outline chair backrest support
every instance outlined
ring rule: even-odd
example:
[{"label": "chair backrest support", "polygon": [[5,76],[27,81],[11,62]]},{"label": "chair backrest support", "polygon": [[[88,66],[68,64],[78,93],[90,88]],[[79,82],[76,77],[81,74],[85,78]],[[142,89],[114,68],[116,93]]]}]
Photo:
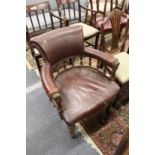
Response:
[{"label": "chair backrest support", "polygon": [[119,8],[118,7],[122,10],[123,10],[124,6],[126,0],[122,0],[120,3],[120,0],[89,0],[89,5],[91,9],[96,10],[102,12],[104,16],[110,11],[111,11],[115,8]]},{"label": "chair backrest support", "polygon": [[[104,25],[110,20],[112,27],[112,37],[111,50],[115,50],[119,48],[120,34],[121,36],[120,32],[121,34],[121,23],[120,25],[121,21],[121,18],[124,17],[124,18],[127,17],[124,11],[123,11],[119,9],[115,9],[111,11],[107,17],[107,18],[103,24],[102,25],[102,29],[104,32]],[[104,34],[104,33],[105,32],[101,33]],[[104,40],[104,37],[103,38]],[[105,44],[105,41],[104,42]]]},{"label": "chair backrest support", "polygon": [[33,47],[37,48],[41,53],[46,62],[47,61],[52,65],[63,59],[76,55],[81,54],[84,50],[84,43],[82,27],[80,26],[74,26],[70,27],[60,28],[59,30],[55,30],[48,32],[36,37],[33,37],[30,42],[32,46]]},{"label": "chair backrest support", "polygon": [[59,16],[63,16],[70,20],[71,21],[77,20],[81,21],[81,9],[79,3],[80,5],[80,1],[78,0],[56,0],[58,8],[59,14]]}]

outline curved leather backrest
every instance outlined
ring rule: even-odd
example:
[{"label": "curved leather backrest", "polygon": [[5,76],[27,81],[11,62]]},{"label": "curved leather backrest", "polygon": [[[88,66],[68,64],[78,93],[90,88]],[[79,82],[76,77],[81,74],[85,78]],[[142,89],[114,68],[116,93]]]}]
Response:
[{"label": "curved leather backrest", "polygon": [[[38,36],[32,38],[30,42],[31,44],[36,45],[37,48],[40,52],[45,60],[49,62],[52,66],[53,65],[60,60],[61,60],[65,58],[80,54],[84,51],[84,43],[82,27],[80,26],[70,26],[72,27],[68,27],[62,28],[48,32]],[[38,48],[39,46],[39,50]]]}]

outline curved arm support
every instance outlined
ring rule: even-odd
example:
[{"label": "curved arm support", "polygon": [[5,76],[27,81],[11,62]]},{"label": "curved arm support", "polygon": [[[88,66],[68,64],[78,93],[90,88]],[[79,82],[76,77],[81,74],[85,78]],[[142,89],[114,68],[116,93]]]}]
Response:
[{"label": "curved arm support", "polygon": [[51,68],[50,64],[46,62],[41,69],[41,78],[43,86],[46,92],[46,93],[50,99],[51,100],[54,102],[57,108],[59,114],[62,119],[62,115],[61,114],[63,111],[64,110],[61,103],[61,97],[59,88],[57,87],[51,74]]},{"label": "curved arm support", "polygon": [[113,80],[115,77],[115,73],[119,65],[119,62],[117,58],[116,58],[111,54],[100,51],[95,49],[89,48],[85,48],[84,50],[84,54],[88,55],[89,56],[93,57],[101,61],[105,64],[111,68],[111,76]]}]

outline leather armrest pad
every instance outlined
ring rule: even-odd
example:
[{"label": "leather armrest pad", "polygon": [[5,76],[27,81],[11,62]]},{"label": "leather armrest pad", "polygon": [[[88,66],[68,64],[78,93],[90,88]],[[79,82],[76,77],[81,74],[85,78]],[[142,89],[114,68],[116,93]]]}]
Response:
[{"label": "leather armrest pad", "polygon": [[41,69],[41,77],[42,83],[46,92],[49,97],[51,97],[54,93],[58,93],[59,91],[59,90],[56,85],[52,77],[51,72],[51,67],[49,63],[45,63]]},{"label": "leather armrest pad", "polygon": [[100,51],[95,49],[89,48],[85,48],[84,51],[85,54],[93,57],[98,59],[102,61],[108,65],[112,67],[113,67],[119,64],[118,59],[116,58],[111,54]]}]

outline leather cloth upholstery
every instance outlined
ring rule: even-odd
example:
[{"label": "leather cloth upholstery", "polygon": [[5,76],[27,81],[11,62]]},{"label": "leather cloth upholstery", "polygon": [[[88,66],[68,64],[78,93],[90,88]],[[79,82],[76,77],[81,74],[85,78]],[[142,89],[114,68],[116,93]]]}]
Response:
[{"label": "leather cloth upholstery", "polygon": [[65,109],[62,114],[66,123],[71,124],[76,122],[90,114],[94,112],[103,106],[115,96],[116,96],[120,89],[118,85],[113,81],[110,80],[102,74],[88,68],[73,68],[69,70],[62,73],[57,77],[56,82],[57,85],[60,90],[60,92],[62,99],[62,105]]},{"label": "leather cloth upholstery", "polygon": [[61,28],[57,30],[50,31],[41,35],[31,38],[31,43],[37,44],[38,47],[40,52],[42,52],[41,54],[45,60],[49,62],[52,66],[53,65],[59,61],[59,60],[67,58],[71,56],[77,55],[82,53],[84,49],[84,46],[83,41],[84,43],[82,27],[80,26],[73,26],[69,27]]},{"label": "leather cloth upholstery", "polygon": [[51,71],[51,67],[49,63],[45,63],[42,68],[41,71],[41,80],[43,85],[46,92],[49,97],[53,97],[51,96],[55,93],[58,93],[59,91],[59,90],[56,85],[54,79],[52,77]]}]

